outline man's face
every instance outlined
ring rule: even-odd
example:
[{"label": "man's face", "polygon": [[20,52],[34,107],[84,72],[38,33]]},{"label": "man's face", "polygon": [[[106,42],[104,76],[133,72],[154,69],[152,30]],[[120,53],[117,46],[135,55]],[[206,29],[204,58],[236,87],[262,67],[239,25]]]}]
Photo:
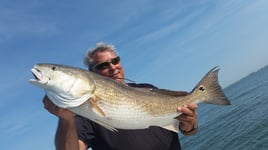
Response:
[{"label": "man's face", "polygon": [[116,64],[111,63],[111,59],[112,60],[118,57],[112,52],[110,51],[102,51],[104,52],[99,52],[95,53],[93,57],[94,61],[95,64],[97,65],[105,62],[109,62],[110,63],[106,63],[106,67],[100,68],[102,67],[93,69],[94,71],[95,72],[104,76],[112,78],[119,82],[124,83],[124,71],[122,66],[120,62],[119,62]]}]

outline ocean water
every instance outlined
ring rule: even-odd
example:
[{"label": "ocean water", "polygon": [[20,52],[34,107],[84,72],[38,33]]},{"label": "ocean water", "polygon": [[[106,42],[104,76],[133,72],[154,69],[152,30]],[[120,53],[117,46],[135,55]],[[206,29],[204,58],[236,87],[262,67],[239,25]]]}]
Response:
[{"label": "ocean water", "polygon": [[183,150],[268,150],[268,66],[258,71],[253,73],[224,89],[226,96],[228,97],[232,104],[231,106],[221,106],[206,104],[200,104],[198,110],[199,132],[194,136],[184,136],[180,134],[181,145]]}]

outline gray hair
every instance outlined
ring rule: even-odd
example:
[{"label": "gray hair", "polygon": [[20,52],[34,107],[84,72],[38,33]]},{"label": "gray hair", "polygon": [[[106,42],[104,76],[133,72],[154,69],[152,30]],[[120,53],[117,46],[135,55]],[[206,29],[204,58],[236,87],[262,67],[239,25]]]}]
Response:
[{"label": "gray hair", "polygon": [[116,50],[114,45],[105,43],[104,42],[101,42],[97,43],[95,48],[92,48],[88,49],[84,57],[84,63],[87,67],[88,65],[88,67],[90,71],[95,64],[94,63],[94,58],[93,60],[94,55],[98,52],[109,51],[113,52],[116,56],[117,55]]}]

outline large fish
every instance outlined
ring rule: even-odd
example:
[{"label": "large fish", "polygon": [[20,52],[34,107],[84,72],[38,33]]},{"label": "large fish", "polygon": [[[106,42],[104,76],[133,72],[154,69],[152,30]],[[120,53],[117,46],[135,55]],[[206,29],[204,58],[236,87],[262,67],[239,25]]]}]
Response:
[{"label": "large fish", "polygon": [[229,101],[224,94],[218,82],[218,73],[219,69],[216,67],[209,71],[190,93],[185,96],[177,96],[176,92],[167,90],[160,90],[144,88],[136,88],[127,86],[114,80],[94,73],[80,68],[55,64],[36,64],[31,70],[36,79],[30,79],[30,82],[44,89],[47,95],[52,102],[59,107],[68,109],[75,113],[85,117],[101,125],[110,130],[115,131],[118,129],[143,129],[152,126],[159,126],[178,133],[178,122],[175,118],[181,114],[177,112],[177,107],[190,103],[208,103],[222,105],[230,105]]}]

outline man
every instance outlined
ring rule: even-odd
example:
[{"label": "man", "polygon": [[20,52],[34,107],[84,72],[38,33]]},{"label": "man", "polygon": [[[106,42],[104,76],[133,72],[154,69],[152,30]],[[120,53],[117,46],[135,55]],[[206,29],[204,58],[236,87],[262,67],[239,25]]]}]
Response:
[{"label": "man", "polygon": [[[112,149],[119,150],[166,150],[176,150],[180,149],[180,145],[177,133],[169,131],[160,127],[151,127],[147,129],[131,130],[123,130],[119,129],[118,132],[112,132],[108,130],[100,125],[80,116],[74,114],[68,110],[56,106],[45,96],[43,100],[45,108],[51,113],[59,117],[59,121],[55,139],[56,150],[85,150],[90,147],[94,150],[108,150]],[[116,53],[113,45],[102,43],[98,43],[96,47],[90,51],[88,51],[84,59],[84,63],[88,66],[89,70],[104,76],[109,77],[123,84],[134,87],[153,88],[157,88],[149,84],[141,84],[125,83],[124,76],[124,71],[120,61],[120,57]],[[179,126],[180,131],[185,135],[194,135],[197,131],[197,104],[189,104],[182,107],[178,107],[177,111],[182,112],[182,115],[176,118],[180,121]],[[182,95],[188,94],[186,92],[179,93]]]}]

